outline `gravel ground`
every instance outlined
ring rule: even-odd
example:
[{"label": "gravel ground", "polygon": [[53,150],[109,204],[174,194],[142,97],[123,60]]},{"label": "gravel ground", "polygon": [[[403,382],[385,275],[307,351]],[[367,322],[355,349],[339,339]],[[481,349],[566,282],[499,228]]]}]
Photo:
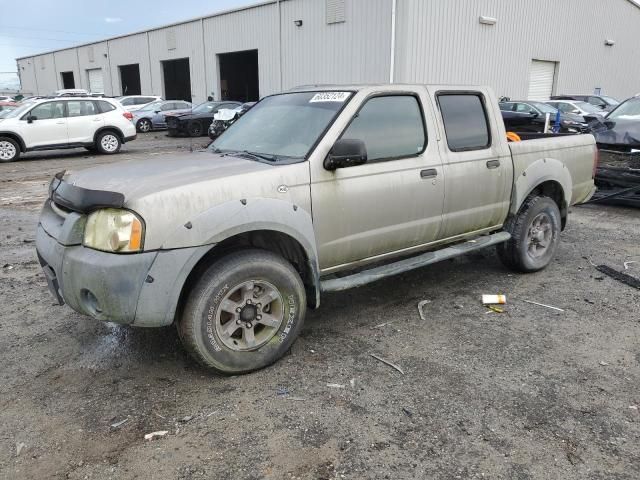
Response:
[{"label": "gravel ground", "polygon": [[[242,377],[218,377],[197,366],[182,349],[174,328],[143,330],[97,322],[54,304],[36,260],[34,246],[35,225],[50,176],[63,169],[155,156],[190,147],[190,139],[171,140],[161,133],[143,135],[115,157],[92,156],[81,150],[28,155],[20,162],[0,166],[0,478],[178,479],[417,479],[429,478],[564,479],[640,479],[640,292],[599,273],[592,264],[606,264],[621,270],[625,261],[640,261],[640,211],[602,206],[574,207],[556,259],[546,271],[524,276],[505,271],[491,249],[355,290],[325,296],[321,310],[309,312],[303,332],[287,357],[268,369]],[[509,302],[503,314],[491,313],[479,303],[482,293],[506,293]],[[563,308],[564,313],[523,302],[527,299]],[[169,433],[155,441],[145,441],[144,434],[163,430]],[[372,357],[372,353],[401,367],[403,374]],[[640,263],[631,263],[626,272],[640,278]],[[425,302],[422,319],[416,305]],[[208,143],[198,138],[195,147]]]}]

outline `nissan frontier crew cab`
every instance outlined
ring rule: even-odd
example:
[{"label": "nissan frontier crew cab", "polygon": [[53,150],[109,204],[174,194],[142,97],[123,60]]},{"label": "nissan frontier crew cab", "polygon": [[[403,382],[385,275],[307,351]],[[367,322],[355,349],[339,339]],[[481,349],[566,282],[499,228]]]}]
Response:
[{"label": "nissan frontier crew cab", "polygon": [[302,328],[306,307],[319,308],[321,293],[345,290],[494,244],[504,265],[521,272],[535,272],[547,266],[554,256],[571,205],[588,200],[594,192],[593,172],[598,156],[593,136],[579,135],[508,143],[497,100],[489,87],[398,85],[304,87],[264,98],[204,151],[99,166],[55,175],[36,232],[38,256],[53,295],[77,311],[97,319],[143,327],[158,327],[175,323],[185,347],[203,365],[231,375],[269,366],[289,349]]}]

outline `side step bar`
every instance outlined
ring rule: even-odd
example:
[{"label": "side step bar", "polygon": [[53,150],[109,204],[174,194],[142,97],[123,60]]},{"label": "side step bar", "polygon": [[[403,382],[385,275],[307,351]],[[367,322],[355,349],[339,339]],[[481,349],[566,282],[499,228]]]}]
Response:
[{"label": "side step bar", "polygon": [[446,248],[396,262],[362,271],[348,276],[321,281],[321,292],[336,292],[358,287],[392,276],[403,273],[465,254],[477,250],[508,241],[512,235],[507,232],[499,232],[488,236],[484,236]]}]

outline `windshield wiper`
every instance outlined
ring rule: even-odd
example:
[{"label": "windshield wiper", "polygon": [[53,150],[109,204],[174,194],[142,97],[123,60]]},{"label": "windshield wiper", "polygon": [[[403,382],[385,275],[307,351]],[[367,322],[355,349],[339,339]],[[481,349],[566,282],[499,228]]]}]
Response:
[{"label": "windshield wiper", "polygon": [[278,157],[274,155],[260,153],[252,152],[246,150],[241,152],[240,153],[264,160],[268,161],[273,162],[277,161]]}]

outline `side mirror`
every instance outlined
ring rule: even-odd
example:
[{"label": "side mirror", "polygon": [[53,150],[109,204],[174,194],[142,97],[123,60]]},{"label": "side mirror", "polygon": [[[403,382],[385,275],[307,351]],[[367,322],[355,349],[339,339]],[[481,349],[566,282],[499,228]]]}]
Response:
[{"label": "side mirror", "polygon": [[155,110],[156,115],[157,114],[161,112],[160,110]]},{"label": "side mirror", "polygon": [[36,120],[37,120],[37,117],[35,116],[29,115],[27,118],[27,123],[31,124],[32,123]]},{"label": "side mirror", "polygon": [[611,130],[612,129],[616,126],[616,122],[611,120],[606,120],[605,122],[604,120],[604,125],[605,125],[607,129]]},{"label": "side mirror", "polygon": [[340,168],[344,168],[361,165],[367,162],[367,152],[365,143],[361,140],[355,139],[347,139],[343,138],[336,141],[324,162],[324,168],[327,170],[334,170]]}]

